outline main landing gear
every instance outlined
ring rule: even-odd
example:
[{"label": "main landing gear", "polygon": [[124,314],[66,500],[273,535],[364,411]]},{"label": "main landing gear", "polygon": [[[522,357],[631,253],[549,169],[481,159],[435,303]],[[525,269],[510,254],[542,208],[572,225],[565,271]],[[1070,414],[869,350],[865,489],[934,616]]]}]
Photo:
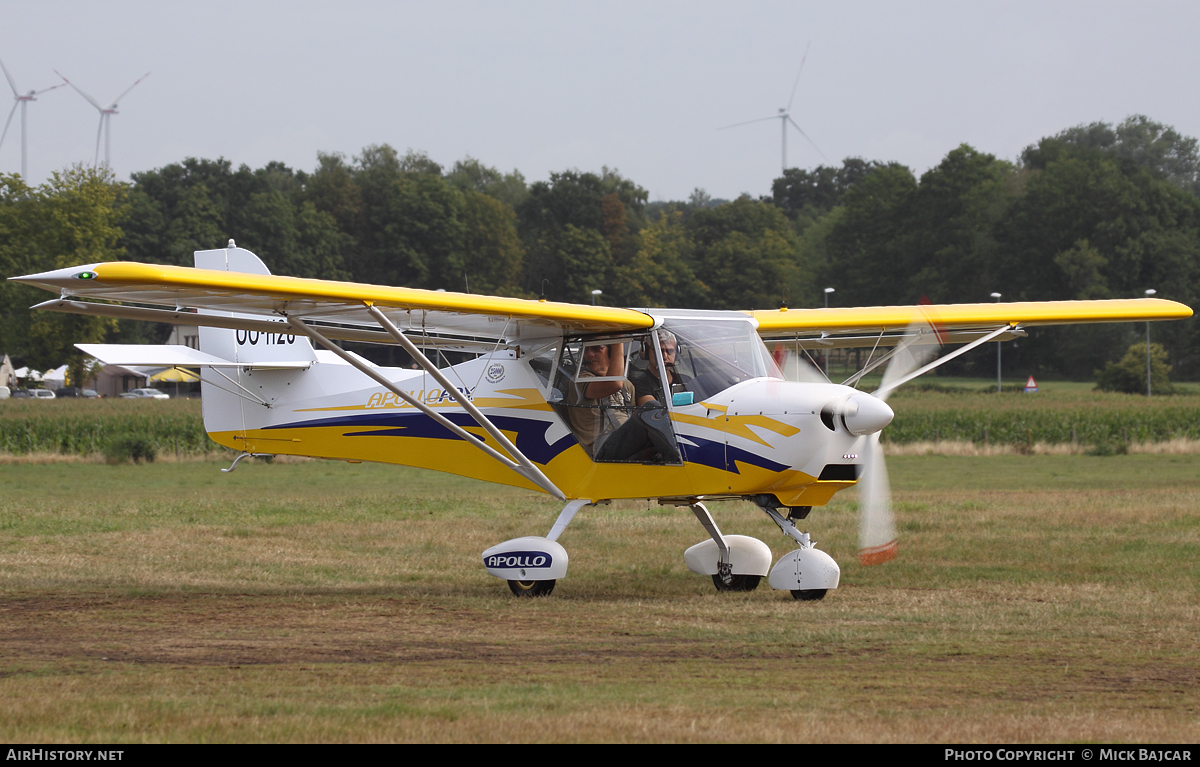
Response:
[{"label": "main landing gear", "polygon": [[[773,589],[789,591],[797,601],[816,601],[824,598],[829,590],[837,588],[840,578],[840,568],[830,556],[814,547],[808,534],[799,532],[795,526],[795,515],[783,518],[773,496],[756,496],[751,500],[801,547],[786,554],[772,567],[772,553],[765,543],[752,537],[739,535],[723,535],[705,505],[698,501],[679,503],[688,505],[709,535],[709,539],[689,548],[684,555],[688,569],[698,574],[709,575],[718,592],[750,592],[757,588],[764,576]],[[556,541],[579,510],[592,502],[586,498],[567,503],[546,537],[531,536],[509,540],[483,552],[483,563],[488,573],[506,581],[511,592],[518,597],[546,596],[552,593],[558,579],[565,577],[568,565],[568,552]]]},{"label": "main landing gear", "polygon": [[581,507],[591,504],[587,498],[568,502],[546,537],[531,536],[510,540],[488,549],[483,554],[483,564],[489,574],[507,581],[509,588],[514,595],[529,598],[549,595],[553,590],[557,580],[565,576],[569,560],[567,551],[556,541]]},{"label": "main landing gear", "polygon": [[557,580],[507,580],[510,591],[516,596],[528,598],[551,595]]},{"label": "main landing gear", "polygon": [[782,530],[802,547],[783,556],[774,568],[770,567],[772,555],[765,543],[747,536],[723,536],[705,506],[697,501],[690,508],[712,538],[688,549],[685,553],[685,561],[692,572],[711,575],[714,585],[718,591],[753,591],[763,577],[769,574],[768,583],[773,589],[788,590],[797,601],[816,601],[824,598],[829,590],[837,587],[840,580],[840,568],[830,556],[814,547],[808,534],[797,531],[793,516],[782,517],[772,496],[756,496],[752,499]]}]

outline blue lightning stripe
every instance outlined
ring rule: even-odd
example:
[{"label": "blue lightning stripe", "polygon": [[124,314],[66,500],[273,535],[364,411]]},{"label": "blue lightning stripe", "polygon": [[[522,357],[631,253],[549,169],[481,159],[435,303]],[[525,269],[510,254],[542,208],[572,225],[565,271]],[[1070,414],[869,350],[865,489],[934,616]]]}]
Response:
[{"label": "blue lightning stripe", "polygon": [[[316,427],[367,428],[373,429],[343,434],[347,437],[370,436],[385,436],[458,440],[463,439],[423,413],[369,413],[322,419],[316,419],[264,427],[270,429],[311,428]],[[517,449],[534,462],[545,465],[578,442],[570,432],[550,445],[546,434],[552,424],[546,421],[508,416],[488,416],[500,430],[516,433],[514,443]],[[462,427],[477,426],[476,421],[467,413],[443,413],[450,422]]]},{"label": "blue lightning stripe", "polygon": [[[370,429],[344,433],[345,437],[384,436],[457,440],[461,438],[423,413],[382,413],[359,413],[345,416],[301,421],[265,427],[265,429],[324,428]],[[738,474],[737,462],[777,472],[789,469],[787,465],[775,462],[747,450],[727,445],[722,441],[708,440],[687,434],[680,440],[684,461]],[[551,444],[546,435],[552,423],[546,421],[512,416],[488,416],[500,430],[517,434],[514,445],[533,462],[545,465],[578,442],[570,432]],[[452,423],[464,427],[478,425],[468,413],[444,413]]]},{"label": "blue lightning stripe", "polygon": [[730,446],[722,441],[707,440],[689,434],[683,438],[682,446],[685,461],[739,474],[737,462],[755,466],[774,472],[779,472],[788,469],[787,465],[778,463],[741,448]]}]

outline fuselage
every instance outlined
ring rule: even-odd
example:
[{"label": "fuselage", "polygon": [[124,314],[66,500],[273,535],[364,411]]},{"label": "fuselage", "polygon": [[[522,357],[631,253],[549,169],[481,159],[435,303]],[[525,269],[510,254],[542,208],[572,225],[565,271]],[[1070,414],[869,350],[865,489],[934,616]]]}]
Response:
[{"label": "fuselage", "polygon": [[[382,368],[381,372],[411,396],[499,449],[455,399],[455,395],[468,398],[570,498],[707,498],[773,493],[784,506],[823,505],[833,493],[856,482],[860,434],[855,434],[854,403],[870,396],[844,386],[786,381],[776,377],[750,378],[689,404],[670,406],[669,418],[683,460],[675,464],[595,462],[550,403],[562,394],[529,363],[539,356],[506,349],[443,369],[457,390],[449,393],[422,369]],[[539,489],[522,476],[491,459],[422,412],[327,352],[317,352],[310,368],[298,370],[247,369],[237,373],[239,386],[260,396],[261,402],[206,384],[203,396],[206,429],[214,440],[239,451],[393,463],[445,471],[482,480]],[[303,339],[282,337],[274,345],[308,344]]]}]

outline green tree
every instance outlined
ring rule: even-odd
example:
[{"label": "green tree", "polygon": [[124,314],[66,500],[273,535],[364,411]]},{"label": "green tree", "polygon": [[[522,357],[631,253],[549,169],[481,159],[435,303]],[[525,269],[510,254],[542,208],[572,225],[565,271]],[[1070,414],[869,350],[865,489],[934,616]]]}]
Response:
[{"label": "green tree", "polygon": [[[575,294],[580,282],[590,282],[590,289],[610,290],[612,277],[608,270],[614,266],[627,264],[637,252],[640,234],[647,222],[645,206],[648,193],[614,170],[604,168],[601,174],[568,171],[551,174],[549,182],[537,182],[530,186],[528,195],[517,209],[519,231],[526,250],[526,292],[540,295],[543,282],[547,285],[547,296],[556,300],[580,300]],[[594,233],[607,243],[603,253],[592,245],[582,246],[591,237],[582,235],[583,230]],[[570,271],[586,261],[588,279],[582,280]],[[564,247],[574,254],[566,259]]]},{"label": "green tree", "polygon": [[1194,193],[1200,193],[1200,149],[1196,138],[1182,136],[1173,128],[1152,120],[1144,115],[1131,115],[1118,125],[1102,122],[1076,126],[1065,130],[1051,138],[1026,149],[1022,157],[1026,165],[1039,165],[1038,156],[1048,144],[1063,143],[1077,148],[1095,150],[1149,171],[1157,177],[1168,180],[1180,187]]},{"label": "green tree", "polygon": [[[1097,390],[1122,392],[1134,394],[1145,393],[1147,389],[1147,347],[1144,343],[1131,345],[1124,357],[1119,362],[1109,362],[1104,369],[1096,371]],[[1167,352],[1161,344],[1151,343],[1149,347],[1151,384],[1151,391],[1156,394],[1173,394],[1175,389],[1169,379],[1170,369]]]},{"label": "green tree", "polygon": [[788,218],[794,221],[801,219],[806,224],[839,205],[844,194],[876,168],[884,167],[884,163],[851,157],[844,160],[841,168],[822,165],[811,171],[797,168],[784,169],[782,176],[772,182],[772,202],[784,211]]},{"label": "green tree", "polygon": [[[222,206],[213,201],[205,184],[199,183],[183,188],[176,198],[168,216],[166,225],[155,238],[162,246],[161,253],[139,253],[139,260],[160,264],[164,259],[167,263],[184,266],[194,266],[193,252],[197,250],[207,250],[223,246],[231,234],[222,214]],[[146,193],[139,191],[138,197],[144,197]]]},{"label": "green tree", "polygon": [[[1152,169],[1080,141],[1045,139],[1025,153],[1024,185],[996,231],[1000,245],[998,262],[1004,266],[1000,291],[1014,299],[1037,300],[1101,297],[1140,297],[1148,286],[1156,288],[1160,295],[1194,305],[1200,273],[1200,199]],[[1082,377],[1104,365],[1112,348],[1123,348],[1138,337],[1130,326],[1109,325],[1091,327],[1031,330],[1038,342],[1023,345],[1011,355],[1014,364],[1030,370]],[[1158,335],[1175,360],[1177,374],[1194,375],[1200,371],[1200,339],[1195,318],[1180,323],[1165,323]]]},{"label": "green tree", "polygon": [[[78,165],[55,173],[40,187],[30,188],[14,176],[0,176],[0,262],[6,277],[121,259],[123,253],[118,244],[121,234],[119,224],[126,210],[122,188],[107,169],[94,170]],[[67,363],[73,380],[82,380],[83,354],[74,347],[74,343],[100,342],[117,324],[109,318],[29,311],[28,306],[46,299],[44,292],[27,286],[5,282],[0,284],[0,301],[5,309],[0,326],[0,346],[23,364],[42,370]]]},{"label": "green tree", "polygon": [[692,269],[698,281],[709,288],[706,308],[738,310],[776,308],[787,298],[812,290],[812,276],[807,264],[801,264],[797,237],[783,213],[772,205],[744,196],[729,204],[695,212],[686,225],[693,246]]},{"label": "green tree", "polygon": [[610,290],[606,292],[607,301],[624,306],[698,308],[708,304],[708,289],[695,275],[691,266],[694,256],[694,247],[684,223],[683,211],[673,210],[665,213],[642,231],[640,248],[629,262],[615,268]]},{"label": "green tree", "polygon": [[469,286],[470,292],[516,296],[523,295],[521,290],[524,258],[524,250],[517,232],[515,211],[510,206],[487,194],[468,189],[462,192],[462,204],[459,215],[463,225],[463,243],[455,258],[447,261],[441,279],[442,284],[448,289],[465,289]]},{"label": "green tree", "polygon": [[303,194],[303,199],[312,203],[317,210],[328,214],[333,218],[339,231],[351,237],[356,237],[364,227],[364,211],[361,190],[354,176],[354,170],[341,153],[318,153],[318,167],[308,178]]},{"label": "green tree", "polygon": [[927,297],[935,303],[980,300],[996,289],[998,250],[995,234],[996,225],[1002,220],[1014,195],[1012,165],[963,144],[949,153],[939,165],[922,175],[917,191],[907,208],[901,245],[905,256],[902,265],[908,276],[903,294],[911,300]]},{"label": "green tree", "polygon": [[503,174],[495,168],[486,165],[468,155],[463,160],[457,161],[446,177],[451,184],[460,189],[474,191],[490,196],[503,203],[514,208],[520,205],[528,194],[528,187],[522,174],[515,170],[508,174]]},{"label": "green tree", "polygon": [[568,224],[560,229],[543,231],[540,237],[533,242],[530,255],[548,266],[545,289],[548,299],[582,303],[590,302],[592,289],[605,290],[610,283],[613,265],[610,244],[597,230]]},{"label": "green tree", "polygon": [[870,173],[846,192],[841,206],[843,210],[834,226],[830,229],[826,247],[828,258],[820,272],[819,283],[837,288],[839,301],[844,305],[882,305],[915,302],[919,295],[911,295],[908,286],[912,276],[911,259],[902,246],[902,237],[906,234],[912,201],[919,186],[911,171],[902,165],[892,163]]}]

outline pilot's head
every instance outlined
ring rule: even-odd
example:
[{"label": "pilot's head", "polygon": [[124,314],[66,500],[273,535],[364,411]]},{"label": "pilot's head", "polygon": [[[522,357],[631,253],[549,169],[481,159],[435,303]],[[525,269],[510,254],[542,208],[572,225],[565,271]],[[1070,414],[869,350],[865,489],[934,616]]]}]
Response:
[{"label": "pilot's head", "polygon": [[583,356],[584,366],[588,371],[597,376],[603,376],[607,374],[610,361],[609,358],[609,347],[606,345],[589,345],[584,348]]},{"label": "pilot's head", "polygon": [[[659,340],[659,348],[661,352],[664,364],[670,369],[674,364],[678,346],[677,340],[674,334],[665,330],[660,330],[658,334]],[[644,347],[644,354],[648,358],[650,368],[657,371],[657,356],[654,351],[648,340]]]}]

